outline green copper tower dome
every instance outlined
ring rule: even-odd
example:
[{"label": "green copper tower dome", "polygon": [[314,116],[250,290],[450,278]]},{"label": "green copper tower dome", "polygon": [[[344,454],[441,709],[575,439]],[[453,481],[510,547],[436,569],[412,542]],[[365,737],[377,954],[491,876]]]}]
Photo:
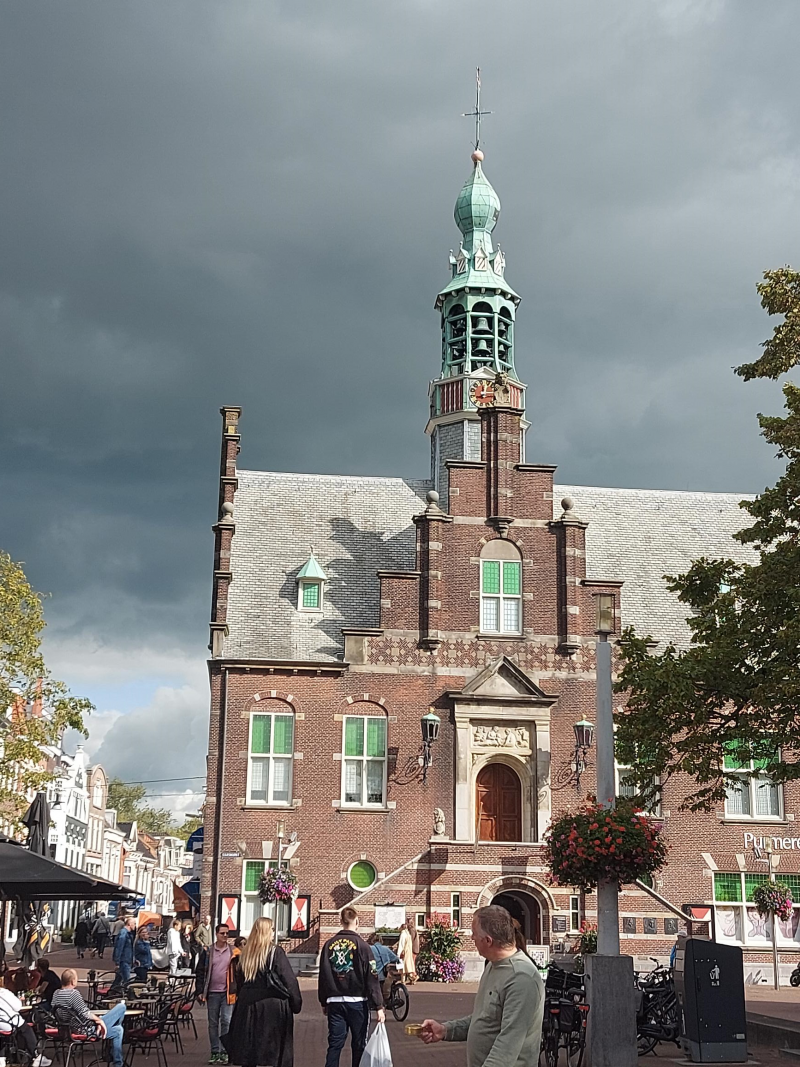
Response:
[{"label": "green copper tower dome", "polygon": [[483,240],[488,252],[492,252],[491,234],[498,221],[501,207],[499,198],[494,189],[483,173],[481,164],[484,157],[480,150],[476,150],[472,157],[474,165],[473,172],[464,184],[455,204],[454,214],[455,222],[464,237],[466,247],[471,250],[476,237]]},{"label": "green copper tower dome", "polygon": [[[444,506],[448,506],[449,483],[448,460],[481,460],[480,407],[501,402],[508,406],[525,410],[525,386],[519,381],[514,358],[516,311],[521,299],[505,281],[505,256],[491,239],[500,215],[500,199],[483,171],[484,154],[477,146],[472,155],[472,170],[455,201],[454,218],[462,236],[458,253],[450,252],[450,280],[437,296],[435,307],[440,311],[442,353],[440,374],[430,385],[430,417],[426,431],[431,435],[433,484]],[[521,440],[520,459],[524,456],[524,440]],[[527,425],[523,417],[523,432]]]}]

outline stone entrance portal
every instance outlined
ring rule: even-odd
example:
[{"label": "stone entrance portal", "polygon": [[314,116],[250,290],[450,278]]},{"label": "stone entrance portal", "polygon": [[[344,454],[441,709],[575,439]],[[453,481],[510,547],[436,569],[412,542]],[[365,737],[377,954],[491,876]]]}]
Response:
[{"label": "stone entrance portal", "polygon": [[501,892],[492,899],[491,903],[505,908],[519,923],[527,944],[542,945],[542,914],[541,907],[538,901],[532,894],[518,890]]}]

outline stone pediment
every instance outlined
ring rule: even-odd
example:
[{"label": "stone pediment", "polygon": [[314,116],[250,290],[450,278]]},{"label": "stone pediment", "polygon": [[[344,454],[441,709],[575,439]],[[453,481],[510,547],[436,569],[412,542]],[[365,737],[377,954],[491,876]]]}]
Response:
[{"label": "stone pediment", "polygon": [[557,697],[545,693],[520,667],[507,657],[503,656],[488,665],[467,683],[461,691],[448,693],[450,697],[460,703],[501,703],[551,705],[556,701]]}]

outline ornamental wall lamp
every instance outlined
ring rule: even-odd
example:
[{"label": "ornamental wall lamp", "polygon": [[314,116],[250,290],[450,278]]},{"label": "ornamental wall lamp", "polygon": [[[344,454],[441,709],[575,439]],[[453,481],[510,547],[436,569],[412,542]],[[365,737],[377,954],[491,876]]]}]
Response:
[{"label": "ornamental wall lamp", "polygon": [[573,767],[576,789],[580,792],[580,783],[581,777],[587,766],[586,759],[588,751],[592,746],[594,741],[594,724],[583,718],[573,725],[575,743]]},{"label": "ornamental wall lamp", "polygon": [[421,725],[423,748],[423,754],[420,760],[422,768],[422,782],[425,783],[427,779],[427,771],[432,763],[431,745],[438,740],[441,719],[430,707],[428,713],[421,718]]}]

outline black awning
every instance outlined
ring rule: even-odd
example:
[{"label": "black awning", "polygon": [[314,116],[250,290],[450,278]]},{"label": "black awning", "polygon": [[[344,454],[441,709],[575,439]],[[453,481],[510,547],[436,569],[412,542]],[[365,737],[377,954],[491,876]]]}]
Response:
[{"label": "black awning", "polygon": [[24,846],[0,834],[0,896],[9,899],[19,897],[29,900],[126,900],[136,895],[134,891],[126,887],[72,868],[31,852]]}]

